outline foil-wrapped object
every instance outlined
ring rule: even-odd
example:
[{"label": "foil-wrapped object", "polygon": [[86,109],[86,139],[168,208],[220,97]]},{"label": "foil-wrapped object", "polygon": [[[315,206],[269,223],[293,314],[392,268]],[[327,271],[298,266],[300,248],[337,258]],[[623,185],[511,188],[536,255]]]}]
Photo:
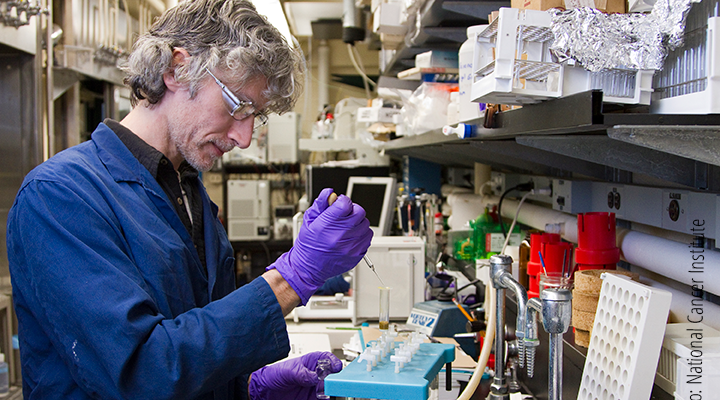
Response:
[{"label": "foil-wrapped object", "polygon": [[590,71],[616,68],[661,70],[668,51],[682,46],[686,17],[692,3],[698,0],[657,0],[650,14],[606,14],[593,8],[581,8],[564,11],[550,10],[553,14],[552,30],[555,38],[549,50],[562,62],[572,58]]}]

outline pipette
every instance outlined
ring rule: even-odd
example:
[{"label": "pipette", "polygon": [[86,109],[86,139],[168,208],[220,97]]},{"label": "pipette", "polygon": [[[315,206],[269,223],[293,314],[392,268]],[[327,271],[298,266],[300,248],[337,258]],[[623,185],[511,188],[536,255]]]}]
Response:
[{"label": "pipette", "polygon": [[[363,255],[363,259],[368,266],[373,272],[376,276],[382,285],[384,287],[386,287],[384,283],[377,273],[374,265],[367,255]],[[336,193],[332,192],[328,198],[328,205],[332,205],[338,197]]]}]

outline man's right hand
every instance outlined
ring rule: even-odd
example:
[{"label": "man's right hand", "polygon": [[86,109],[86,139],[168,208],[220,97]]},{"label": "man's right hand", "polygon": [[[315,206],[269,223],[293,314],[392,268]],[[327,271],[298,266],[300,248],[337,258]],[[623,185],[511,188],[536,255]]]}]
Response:
[{"label": "man's right hand", "polygon": [[302,305],[306,304],[312,294],[328,279],[348,271],[355,267],[366,253],[373,235],[363,209],[358,205],[353,203],[347,196],[341,195],[332,205],[328,205],[328,199],[333,190],[328,188],[322,191],[304,215],[303,222],[295,244],[291,250],[281,256],[268,269],[276,269],[300,297]]}]

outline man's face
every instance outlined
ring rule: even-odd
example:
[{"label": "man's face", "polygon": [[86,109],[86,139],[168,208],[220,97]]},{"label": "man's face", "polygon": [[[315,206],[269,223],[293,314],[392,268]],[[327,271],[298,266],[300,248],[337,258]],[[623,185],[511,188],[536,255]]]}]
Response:
[{"label": "man's face", "polygon": [[[213,82],[209,75],[207,80],[191,100],[186,92],[187,99],[175,110],[174,115],[168,122],[171,143],[188,163],[200,171],[208,171],[213,165],[215,160],[236,146],[244,149],[250,145],[253,132],[254,120],[253,116],[240,120],[236,120],[230,115],[227,104],[223,97],[221,88]],[[234,90],[235,95],[241,100],[250,101],[256,104],[264,105],[265,101],[261,93],[266,87],[266,82],[264,78],[258,78],[246,84],[239,90]]]}]

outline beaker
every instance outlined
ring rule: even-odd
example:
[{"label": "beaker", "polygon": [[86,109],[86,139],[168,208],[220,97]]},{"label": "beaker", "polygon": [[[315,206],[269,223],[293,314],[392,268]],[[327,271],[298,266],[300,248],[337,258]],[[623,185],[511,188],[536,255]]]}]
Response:
[{"label": "beaker", "polygon": [[380,293],[379,302],[379,330],[389,330],[389,317],[390,295],[391,287],[379,287],[379,295]]},{"label": "beaker", "polygon": [[543,273],[539,274],[539,293],[542,293],[543,290],[548,288],[561,289],[566,289],[571,290],[573,283],[570,277],[562,275],[562,273],[558,272],[548,272],[547,274]]},{"label": "beaker", "polygon": [[326,358],[321,358],[317,360],[316,371],[319,381],[316,387],[316,399],[330,399],[331,396],[325,395],[324,386],[324,380],[331,372],[331,360]]}]

